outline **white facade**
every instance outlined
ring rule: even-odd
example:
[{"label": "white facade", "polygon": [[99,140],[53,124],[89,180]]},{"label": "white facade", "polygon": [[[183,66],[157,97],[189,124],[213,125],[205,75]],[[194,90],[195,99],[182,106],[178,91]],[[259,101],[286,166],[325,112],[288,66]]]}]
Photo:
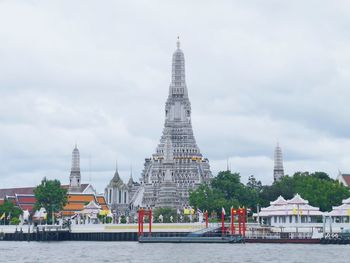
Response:
[{"label": "white facade", "polygon": [[125,215],[129,213],[129,197],[131,193],[131,187],[130,187],[123,182],[119,175],[117,167],[114,176],[108,185],[106,186],[104,195],[107,203],[111,208],[116,215]]},{"label": "white facade", "polygon": [[285,226],[299,224],[305,224],[321,222],[322,220],[323,212],[320,211],[319,208],[308,205],[308,201],[301,198],[299,194],[296,194],[293,198],[289,200],[285,200],[281,195],[274,201],[270,203],[270,207],[262,208],[260,212],[256,215],[259,220],[261,224],[273,226]]},{"label": "white facade", "polygon": [[336,223],[350,223],[350,198],[349,198],[342,201],[342,205],[334,207],[332,207],[332,211],[326,215],[331,217],[333,222]]}]

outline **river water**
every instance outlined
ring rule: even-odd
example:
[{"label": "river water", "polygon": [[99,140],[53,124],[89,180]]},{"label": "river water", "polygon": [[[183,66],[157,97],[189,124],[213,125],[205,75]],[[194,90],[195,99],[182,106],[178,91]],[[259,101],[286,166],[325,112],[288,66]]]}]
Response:
[{"label": "river water", "polygon": [[305,262],[309,263],[350,262],[350,245],[320,245],[310,244],[306,245],[298,244],[140,244],[136,242],[88,242],[76,241],[54,242],[12,242],[0,241],[0,262],[22,262],[31,263],[50,262],[48,263],[65,262],[83,263],[92,262],[272,262],[296,262],[300,263]]}]

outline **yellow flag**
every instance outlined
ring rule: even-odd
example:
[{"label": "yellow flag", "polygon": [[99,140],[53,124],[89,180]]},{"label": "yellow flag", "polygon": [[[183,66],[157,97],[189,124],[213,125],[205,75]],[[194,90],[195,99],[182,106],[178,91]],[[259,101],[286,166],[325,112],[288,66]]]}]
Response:
[{"label": "yellow flag", "polygon": [[350,216],[350,209],[347,210],[347,215]]},{"label": "yellow flag", "polygon": [[48,219],[47,218],[47,213],[45,213],[44,216],[44,220]]},{"label": "yellow flag", "polygon": [[293,214],[296,215],[297,215],[297,209],[295,208],[293,208]]},{"label": "yellow flag", "polygon": [[0,220],[3,220],[5,217],[5,211],[2,216],[1,215]]},{"label": "yellow flag", "polygon": [[300,209],[299,214],[300,215],[302,215],[302,209]]},{"label": "yellow flag", "polygon": [[186,208],[184,208],[184,215],[189,215],[190,214],[190,210]]}]

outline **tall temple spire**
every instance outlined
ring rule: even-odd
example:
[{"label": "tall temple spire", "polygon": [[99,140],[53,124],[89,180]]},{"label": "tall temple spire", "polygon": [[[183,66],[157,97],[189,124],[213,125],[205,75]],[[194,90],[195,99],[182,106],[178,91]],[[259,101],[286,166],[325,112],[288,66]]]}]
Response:
[{"label": "tall temple spire", "polygon": [[185,61],[184,54],[180,48],[180,44],[179,37],[176,44],[177,48],[173,54],[172,61],[172,78],[169,90],[169,97],[187,97],[188,95],[185,78]]},{"label": "tall temple spire", "polygon": [[72,163],[70,177],[70,191],[73,191],[80,190],[81,181],[80,164],[80,154],[76,144],[75,143],[75,148],[73,149],[72,156]]},{"label": "tall temple spire", "polygon": [[78,148],[77,149],[77,144],[75,144],[75,148],[73,149],[72,156],[72,163],[71,170],[74,171],[80,171],[80,154]]},{"label": "tall temple spire", "polygon": [[116,159],[116,165],[115,172],[114,176],[112,180],[115,181],[119,181],[120,179],[119,173],[118,170],[118,162]]},{"label": "tall temple spire", "polygon": [[279,180],[284,176],[283,159],[282,151],[281,146],[280,148],[278,141],[277,143],[274,154],[274,172],[273,170],[274,181],[278,181]]},{"label": "tall temple spire", "polygon": [[162,135],[156,151],[151,158],[146,158],[141,180],[142,189],[144,189],[142,203],[146,206],[171,207],[180,209],[188,203],[189,190],[194,189],[202,183],[209,183],[212,176],[208,159],[203,157],[198,147],[193,133],[191,121],[191,105],[188,95],[185,77],[185,60],[183,51],[180,48],[180,42],[178,37],[176,44],[176,49],[172,56],[172,63],[171,82],[169,88],[169,94],[165,106],[165,121]]},{"label": "tall temple spire", "polygon": [[134,183],[133,179],[132,168],[132,164],[130,167],[130,177],[128,182],[128,186],[131,187],[132,187],[133,183]]}]

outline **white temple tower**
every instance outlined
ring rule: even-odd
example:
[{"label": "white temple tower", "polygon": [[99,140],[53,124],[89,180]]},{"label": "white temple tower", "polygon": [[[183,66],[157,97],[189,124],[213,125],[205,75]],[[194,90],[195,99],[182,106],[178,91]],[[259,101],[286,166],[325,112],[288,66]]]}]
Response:
[{"label": "white temple tower", "polygon": [[72,157],[72,164],[71,168],[70,179],[69,192],[80,192],[81,184],[80,162],[80,154],[76,144],[74,150],[73,148]]},{"label": "white temple tower", "polygon": [[145,164],[141,180],[144,188],[143,205],[151,207],[156,206],[176,207],[180,208],[188,204],[188,192],[202,183],[207,183],[212,176],[209,165],[209,160],[203,157],[196,143],[192,128],[191,119],[191,105],[188,97],[188,93],[185,78],[185,60],[183,51],[180,48],[180,43],[178,39],[176,49],[172,57],[172,76],[170,85],[168,98],[165,105],[165,122],[162,135],[156,151],[151,158],[145,159]]},{"label": "white temple tower", "polygon": [[278,181],[279,180],[284,176],[283,159],[282,150],[278,143],[277,143],[274,154],[274,168],[273,173],[274,181]]}]

